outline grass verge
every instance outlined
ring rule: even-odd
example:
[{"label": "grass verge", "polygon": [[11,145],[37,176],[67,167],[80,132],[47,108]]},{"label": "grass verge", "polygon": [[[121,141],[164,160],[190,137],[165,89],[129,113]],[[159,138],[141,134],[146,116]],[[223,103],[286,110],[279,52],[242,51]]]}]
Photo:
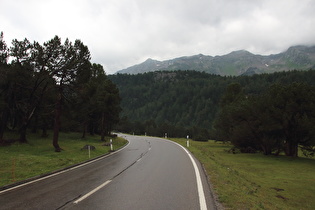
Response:
[{"label": "grass verge", "polygon": [[[230,145],[215,141],[201,142],[190,141],[190,145],[189,149],[204,166],[210,178],[213,187],[221,203],[228,209],[315,209],[315,159],[305,158],[294,158],[283,156],[265,156],[261,154],[231,154],[226,151],[232,147]],[[172,140],[186,147],[186,139],[172,139]]]},{"label": "grass verge", "polygon": [[[81,139],[81,134],[77,133],[60,133],[59,142],[60,146],[63,150],[61,153],[54,152],[51,138],[41,138],[36,135],[29,134],[28,139],[28,143],[26,144],[15,143],[9,146],[0,147],[0,187],[30,178],[35,176],[45,174],[60,169],[106,154],[110,152],[110,146],[103,146],[104,142],[100,141],[100,136],[89,136],[84,139]],[[107,137],[106,142],[113,138],[113,149],[116,150],[124,146],[127,142],[126,140],[118,137],[115,138]],[[88,150],[80,150],[86,145],[93,145],[96,149],[90,151],[90,157]]]}]

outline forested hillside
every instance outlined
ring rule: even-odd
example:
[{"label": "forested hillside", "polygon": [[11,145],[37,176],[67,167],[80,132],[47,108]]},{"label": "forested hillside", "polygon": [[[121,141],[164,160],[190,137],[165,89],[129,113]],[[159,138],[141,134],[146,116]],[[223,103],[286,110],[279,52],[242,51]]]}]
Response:
[{"label": "forested hillside", "polygon": [[214,138],[213,125],[220,108],[219,106],[221,98],[229,84],[234,83],[239,83],[245,95],[257,95],[268,89],[271,85],[276,83],[283,84],[291,84],[294,82],[299,82],[311,85],[315,85],[315,71],[311,70],[307,71],[298,71],[294,71],[248,76],[237,76],[239,77],[213,75],[201,72],[191,71],[183,71],[153,72],[135,75],[128,75],[124,74],[110,75],[109,78],[116,84],[120,91],[120,95],[122,100],[121,105],[123,111],[121,115],[122,119],[117,129],[122,131],[139,134],[144,134],[162,136],[166,133],[170,136],[186,137],[187,134],[196,139]]}]

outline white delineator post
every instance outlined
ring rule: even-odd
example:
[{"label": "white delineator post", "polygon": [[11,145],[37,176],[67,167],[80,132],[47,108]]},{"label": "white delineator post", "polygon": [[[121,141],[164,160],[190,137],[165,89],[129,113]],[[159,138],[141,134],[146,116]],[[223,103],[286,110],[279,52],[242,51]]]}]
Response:
[{"label": "white delineator post", "polygon": [[113,150],[112,139],[110,139],[110,146],[112,152]]},{"label": "white delineator post", "polygon": [[187,147],[189,147],[189,135],[187,135]]}]

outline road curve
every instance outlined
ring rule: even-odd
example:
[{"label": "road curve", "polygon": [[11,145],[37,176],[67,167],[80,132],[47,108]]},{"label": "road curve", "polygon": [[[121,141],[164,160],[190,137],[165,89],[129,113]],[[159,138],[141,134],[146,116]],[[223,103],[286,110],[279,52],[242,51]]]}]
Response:
[{"label": "road curve", "polygon": [[91,163],[39,181],[14,189],[0,192],[0,209],[109,209],[113,210],[120,209],[215,209],[215,207],[206,178],[198,162],[180,146],[170,141],[160,138],[123,135],[130,143],[121,151]]}]

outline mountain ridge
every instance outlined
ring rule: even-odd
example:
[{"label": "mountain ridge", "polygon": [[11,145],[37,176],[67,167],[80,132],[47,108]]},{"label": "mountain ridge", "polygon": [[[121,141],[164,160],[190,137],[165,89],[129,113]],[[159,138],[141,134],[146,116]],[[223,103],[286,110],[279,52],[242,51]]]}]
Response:
[{"label": "mountain ridge", "polygon": [[281,71],[294,70],[292,69],[306,70],[315,67],[315,45],[311,46],[298,45],[290,47],[285,51],[277,54],[265,55],[254,54],[245,50],[241,50],[233,51],[225,55],[218,56],[213,56],[200,54],[189,56],[184,56],[168,60],[160,61],[149,58],[142,63],[117,71],[116,74],[138,74],[155,71],[193,70],[198,71],[225,76],[254,75],[252,74],[271,73]]}]

